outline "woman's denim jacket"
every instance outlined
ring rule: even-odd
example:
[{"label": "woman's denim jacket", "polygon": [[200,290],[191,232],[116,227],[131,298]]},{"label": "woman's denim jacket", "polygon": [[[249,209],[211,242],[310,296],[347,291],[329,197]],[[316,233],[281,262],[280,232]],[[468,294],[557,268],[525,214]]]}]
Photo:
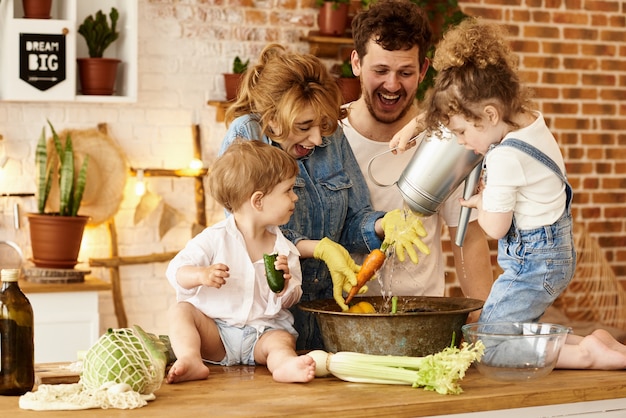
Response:
[{"label": "woman's denim jacket", "polygon": [[[350,146],[340,126],[333,134],[327,137],[323,137],[322,144],[314,149],[312,153],[298,161],[300,171],[295,183],[294,190],[299,199],[296,204],[296,208],[289,222],[280,227],[285,236],[295,244],[303,239],[318,240],[327,237],[343,246],[351,253],[367,253],[375,248],[380,248],[381,241],[374,232],[374,223],[386,213],[372,210],[369,191]],[[309,258],[301,259],[303,278],[303,301],[332,298],[332,283],[327,267],[323,261]],[[258,119],[251,115],[237,117],[230,125],[219,152],[220,156],[236,138],[260,139],[264,142],[279,146],[262,133]]]}]

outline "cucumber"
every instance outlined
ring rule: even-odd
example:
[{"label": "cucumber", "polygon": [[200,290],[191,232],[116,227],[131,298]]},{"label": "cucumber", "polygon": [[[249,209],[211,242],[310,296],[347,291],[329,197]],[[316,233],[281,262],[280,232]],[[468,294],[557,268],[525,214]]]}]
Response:
[{"label": "cucumber", "polygon": [[263,255],[265,271],[268,284],[271,290],[275,293],[280,293],[284,288],[285,281],[283,275],[284,274],[282,270],[277,270],[274,265],[278,254],[274,253],[272,254],[265,254]]}]

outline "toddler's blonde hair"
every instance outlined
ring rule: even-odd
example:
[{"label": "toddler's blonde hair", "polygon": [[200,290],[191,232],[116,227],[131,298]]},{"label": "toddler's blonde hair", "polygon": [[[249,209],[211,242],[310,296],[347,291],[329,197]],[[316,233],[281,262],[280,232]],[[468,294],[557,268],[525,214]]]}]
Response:
[{"label": "toddler's blonde hair", "polygon": [[217,159],[210,171],[208,181],[211,194],[215,200],[230,212],[238,209],[257,191],[268,194],[281,182],[297,176],[299,169],[296,160],[280,148],[265,143],[258,140],[236,139],[228,148],[221,157]]}]

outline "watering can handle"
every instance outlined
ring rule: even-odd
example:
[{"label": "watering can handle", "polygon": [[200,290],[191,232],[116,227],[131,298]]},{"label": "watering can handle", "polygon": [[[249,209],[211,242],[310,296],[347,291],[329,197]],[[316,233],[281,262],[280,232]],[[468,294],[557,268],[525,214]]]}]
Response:
[{"label": "watering can handle", "polygon": [[[373,183],[378,186],[384,188],[391,186],[396,183],[388,184],[383,184],[377,181],[374,177],[371,170],[371,166],[374,160],[386,154],[397,150],[399,148],[397,147],[390,149],[385,151],[374,156],[369,160],[367,167],[367,172],[368,176]],[[408,144],[422,139],[427,132],[424,131],[410,139],[407,143]]]}]

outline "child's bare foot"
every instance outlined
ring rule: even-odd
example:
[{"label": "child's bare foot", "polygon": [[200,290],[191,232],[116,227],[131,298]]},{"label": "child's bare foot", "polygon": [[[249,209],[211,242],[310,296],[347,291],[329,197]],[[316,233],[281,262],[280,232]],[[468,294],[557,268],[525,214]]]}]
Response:
[{"label": "child's bare foot", "polygon": [[315,378],[315,362],[309,355],[302,355],[295,357],[291,357],[282,362],[279,368],[275,369],[272,374],[274,381],[285,383],[302,382],[309,382]]},{"label": "child's bare foot", "polygon": [[607,332],[603,330],[596,330],[591,334],[584,337],[571,340],[574,344],[570,343],[570,339],[563,347],[558,359],[557,368],[572,369],[618,370],[626,369],[626,352],[625,347],[616,340]]},{"label": "child's bare foot", "polygon": [[618,341],[607,331],[603,329],[596,329],[592,334],[605,344],[608,348],[614,351],[624,353],[622,354],[626,355],[626,346]]},{"label": "child's bare foot", "polygon": [[202,363],[194,363],[188,362],[182,359],[177,359],[170,369],[166,377],[167,383],[175,383],[194,380],[205,380],[209,375],[209,368]]}]

